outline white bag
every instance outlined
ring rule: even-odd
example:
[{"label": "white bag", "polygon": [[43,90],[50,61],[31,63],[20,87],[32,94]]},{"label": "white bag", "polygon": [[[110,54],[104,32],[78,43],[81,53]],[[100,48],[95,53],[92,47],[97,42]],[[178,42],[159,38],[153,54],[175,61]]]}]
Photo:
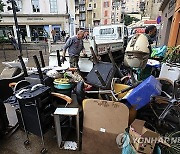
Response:
[{"label": "white bag", "polygon": [[163,63],[161,69],[160,73],[159,78],[165,78],[171,80],[174,84],[174,81],[180,79],[180,67],[178,65],[174,65],[167,63]]}]

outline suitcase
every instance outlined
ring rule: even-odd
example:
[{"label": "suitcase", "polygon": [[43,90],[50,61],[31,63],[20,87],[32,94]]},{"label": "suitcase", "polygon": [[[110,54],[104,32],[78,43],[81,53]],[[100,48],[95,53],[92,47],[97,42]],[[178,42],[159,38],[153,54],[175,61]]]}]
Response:
[{"label": "suitcase", "polygon": [[38,136],[41,136],[43,146],[42,153],[47,150],[44,147],[44,139],[43,135],[52,127],[54,121],[53,120],[53,116],[50,116],[54,113],[55,109],[53,105],[52,106],[51,93],[50,95],[51,90],[50,87],[45,86],[41,84],[37,84],[39,85],[31,86],[31,85],[17,91],[16,92],[15,96],[17,97],[19,104],[21,116],[21,120],[20,123],[23,124],[24,129],[27,135],[27,139],[24,143],[25,145],[29,144],[28,132],[30,132]]}]

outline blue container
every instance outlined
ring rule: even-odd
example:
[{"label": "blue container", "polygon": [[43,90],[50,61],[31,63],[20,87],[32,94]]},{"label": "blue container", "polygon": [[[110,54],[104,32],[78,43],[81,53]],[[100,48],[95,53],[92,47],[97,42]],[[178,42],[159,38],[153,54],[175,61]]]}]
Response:
[{"label": "blue container", "polygon": [[149,103],[152,96],[156,96],[161,94],[161,83],[151,75],[150,77],[149,77],[145,80],[139,85],[135,88],[132,91],[126,98],[126,99],[130,105],[134,107],[137,110],[141,108]]},{"label": "blue container", "polygon": [[59,83],[54,82],[54,87],[58,89],[70,89],[72,86],[72,84],[68,83],[59,84]]}]

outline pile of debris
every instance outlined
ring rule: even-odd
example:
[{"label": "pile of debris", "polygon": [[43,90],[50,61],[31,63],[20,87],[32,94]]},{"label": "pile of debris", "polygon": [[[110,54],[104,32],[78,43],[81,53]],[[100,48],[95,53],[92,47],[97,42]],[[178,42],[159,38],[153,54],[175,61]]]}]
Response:
[{"label": "pile of debris", "polygon": [[[134,53],[125,53],[125,63],[126,67],[122,64],[120,68],[113,60],[110,50],[108,48],[111,62],[105,62],[99,61],[94,57],[94,65],[92,69],[85,78],[77,68],[62,68],[60,62],[60,57],[56,56],[59,66],[55,67],[45,67],[42,54],[40,54],[42,65],[42,69],[37,56],[33,56],[37,68],[26,68],[22,57],[19,56],[23,72],[17,75],[17,69],[13,69],[12,77],[8,79],[4,78],[1,79],[0,96],[1,100],[5,103],[9,103],[15,108],[20,128],[25,131],[27,135],[27,140],[23,143],[26,145],[30,144],[28,136],[29,132],[42,137],[43,147],[41,153],[46,152],[43,135],[51,128],[55,127],[58,146],[63,149],[75,150],[80,149],[82,141],[82,153],[118,153],[122,152],[123,154],[132,153],[180,153],[179,141],[178,138],[180,134],[180,66],[180,55],[178,47],[164,59],[166,61],[148,60],[143,59],[148,56],[145,52],[143,56],[139,54],[135,56]],[[8,125],[7,118],[5,125],[4,112],[0,112],[3,113],[0,123],[0,132],[5,132],[4,127]],[[70,141],[68,135],[72,137]],[[82,140],[80,133],[82,131]],[[4,69],[3,73],[7,72]]]}]

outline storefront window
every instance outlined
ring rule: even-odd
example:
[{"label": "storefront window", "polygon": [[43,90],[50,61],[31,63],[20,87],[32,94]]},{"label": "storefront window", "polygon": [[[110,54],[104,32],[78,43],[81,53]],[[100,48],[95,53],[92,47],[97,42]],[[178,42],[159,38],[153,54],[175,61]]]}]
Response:
[{"label": "storefront window", "polygon": [[58,12],[57,7],[57,0],[49,0],[50,4],[50,12],[53,13],[57,13]]},{"label": "storefront window", "polygon": [[33,12],[40,12],[39,0],[32,0],[32,4]]},{"label": "storefront window", "polygon": [[0,38],[3,39],[8,39],[7,34],[8,33],[10,32],[13,36],[14,35],[13,32],[13,27],[11,26],[0,26]]}]

